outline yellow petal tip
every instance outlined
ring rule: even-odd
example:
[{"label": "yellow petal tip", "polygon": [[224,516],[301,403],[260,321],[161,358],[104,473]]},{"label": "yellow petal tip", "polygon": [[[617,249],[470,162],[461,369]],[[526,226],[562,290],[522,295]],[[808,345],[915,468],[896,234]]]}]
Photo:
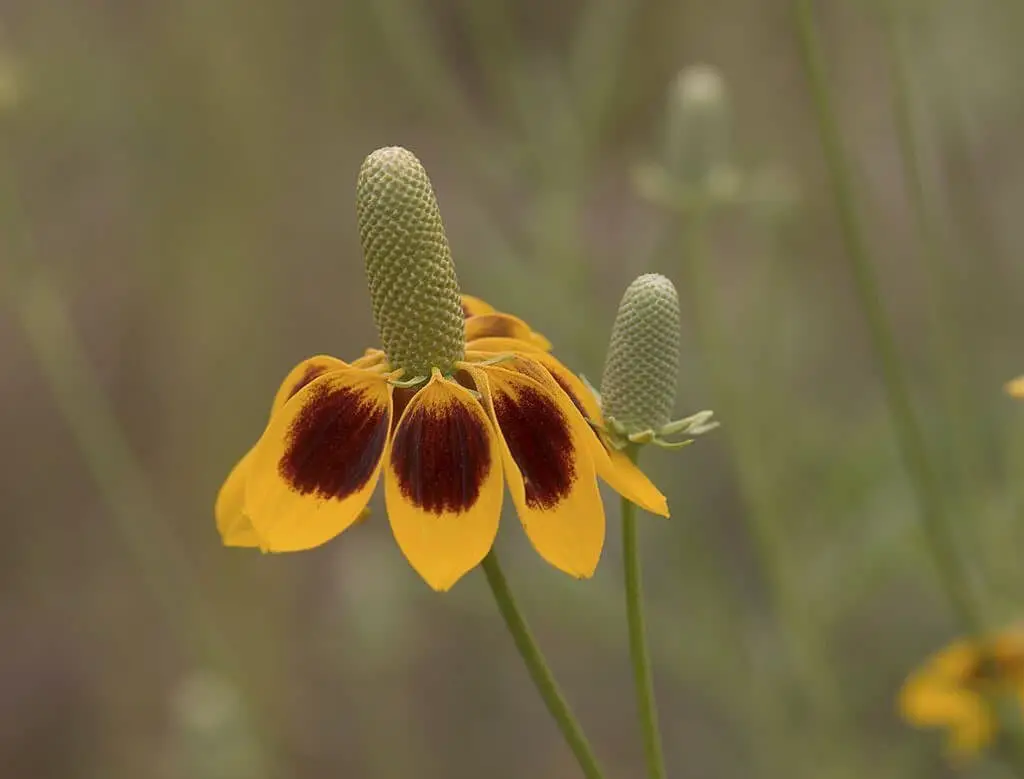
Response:
[{"label": "yellow petal tip", "polygon": [[1019,399],[1024,399],[1024,376],[1020,376],[1004,384],[1004,391],[1011,397]]}]

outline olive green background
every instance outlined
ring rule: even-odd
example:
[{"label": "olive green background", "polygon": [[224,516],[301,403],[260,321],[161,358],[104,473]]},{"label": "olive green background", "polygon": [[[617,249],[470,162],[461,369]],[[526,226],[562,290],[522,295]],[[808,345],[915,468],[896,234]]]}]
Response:
[{"label": "olive green background", "polygon": [[[211,512],[219,482],[260,431],[279,381],[296,361],[319,352],[352,358],[375,341],[355,223],[355,176],[362,158],[379,145],[404,144],[423,160],[437,191],[463,289],[528,320],[570,365],[596,380],[619,297],[634,276],[654,269],[674,278],[683,300],[683,361],[677,415],[714,407],[724,426],[683,452],[645,451],[643,464],[669,497],[673,519],[642,524],[650,632],[671,777],[936,777],[946,773],[939,736],[900,723],[893,700],[906,672],[959,632],[923,544],[917,503],[901,462],[838,222],[788,2],[373,0],[217,0],[66,2],[12,0],[0,7],[0,441],[0,775],[13,778],[432,777],[568,779],[578,771],[531,686],[477,571],[444,595],[431,592],[399,556],[377,496],[372,520],[311,553],[275,556],[221,548]],[[883,301],[959,542],[996,617],[1013,621],[1023,592],[1024,408],[1002,395],[1001,383],[1024,370],[1021,209],[1024,205],[1023,7],[1004,0],[892,1],[903,43],[938,267],[923,255],[892,113],[893,81],[879,3],[820,0],[819,27]],[[618,501],[607,491],[608,545],[595,579],[576,583],[543,564],[508,511],[498,540],[509,579],[612,778],[642,776],[619,581]],[[664,156],[667,90],[678,69],[698,62],[719,67],[731,92],[730,160],[753,204],[715,211],[702,234],[636,191],[636,169]],[[965,775],[998,776],[996,767],[977,762]]]}]

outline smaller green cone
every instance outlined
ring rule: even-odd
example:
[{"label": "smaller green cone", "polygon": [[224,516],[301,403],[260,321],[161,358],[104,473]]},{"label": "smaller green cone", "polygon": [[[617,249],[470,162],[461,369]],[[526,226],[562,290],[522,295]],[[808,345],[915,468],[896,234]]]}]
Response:
[{"label": "smaller green cone", "polygon": [[674,406],[679,364],[680,314],[677,291],[671,281],[660,274],[645,274],[633,281],[626,290],[620,304],[613,329],[601,383],[602,412],[607,419],[613,419],[628,434],[659,430],[669,422]]},{"label": "smaller green cone", "polygon": [[402,147],[385,147],[370,154],[362,164],[357,181],[357,218],[375,320],[383,347],[391,367],[405,369],[404,378],[428,377],[434,366],[449,374],[464,356],[465,328],[458,284],[450,250],[433,188],[425,170],[415,155]]}]

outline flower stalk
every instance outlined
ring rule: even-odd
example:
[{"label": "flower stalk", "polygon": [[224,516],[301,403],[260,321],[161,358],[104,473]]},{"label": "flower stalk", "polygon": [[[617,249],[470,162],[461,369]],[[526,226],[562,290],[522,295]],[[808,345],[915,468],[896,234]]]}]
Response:
[{"label": "flower stalk", "polygon": [[[647,642],[643,603],[642,568],[640,558],[636,522],[637,506],[623,497],[621,503],[622,540],[626,604],[630,650],[637,704],[649,779],[665,779],[665,771],[650,657]],[[637,447],[630,447],[626,452],[635,463],[638,454]]]},{"label": "flower stalk", "polygon": [[[673,450],[693,442],[693,438],[717,427],[710,411],[703,411],[680,420],[671,420],[675,399],[679,365],[680,318],[678,294],[671,280],[659,274],[644,274],[634,280],[627,288],[620,302],[609,344],[598,398],[603,422],[599,429],[607,445],[635,466],[640,445],[649,444]],[[649,779],[664,779],[665,772],[643,609],[642,575],[636,524],[637,505],[623,495],[621,511],[624,581],[629,642],[639,721]],[[669,437],[678,435],[685,437],[672,441]]]},{"label": "flower stalk", "polygon": [[502,570],[496,552],[492,549],[483,560],[481,565],[497,606],[534,684],[587,779],[603,779],[602,771],[589,742],[569,706],[519,609]]}]

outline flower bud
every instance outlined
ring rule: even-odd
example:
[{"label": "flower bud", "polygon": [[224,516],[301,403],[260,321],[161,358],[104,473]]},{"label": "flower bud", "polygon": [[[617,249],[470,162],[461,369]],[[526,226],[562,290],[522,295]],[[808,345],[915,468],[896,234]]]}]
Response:
[{"label": "flower bud", "polygon": [[700,187],[732,168],[731,151],[731,121],[727,91],[723,77],[717,69],[706,65],[695,65],[684,69],[677,74],[670,89],[667,123],[666,154],[665,162],[668,173],[681,183]]},{"label": "flower bud", "polygon": [[677,292],[671,281],[660,274],[644,274],[629,285],[621,301],[613,329],[602,378],[600,395],[604,417],[622,428],[627,435],[649,431],[658,431],[669,423],[674,404],[678,375],[680,328],[680,314]]}]

